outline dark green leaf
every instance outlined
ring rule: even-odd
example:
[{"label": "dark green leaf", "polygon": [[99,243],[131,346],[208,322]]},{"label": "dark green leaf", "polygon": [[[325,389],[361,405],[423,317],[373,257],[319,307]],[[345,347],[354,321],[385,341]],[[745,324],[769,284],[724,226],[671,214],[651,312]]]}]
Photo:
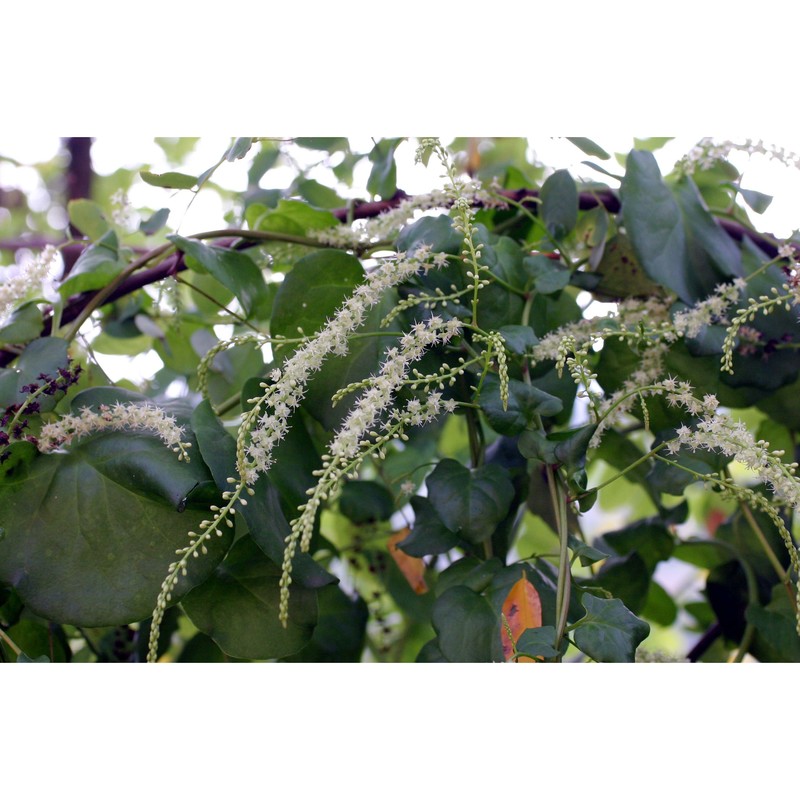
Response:
[{"label": "dark green leaf", "polygon": [[466,556],[456,561],[441,572],[436,585],[436,592],[437,596],[442,594],[448,589],[454,586],[463,585],[475,592],[480,593],[487,589],[498,572],[503,571],[503,564],[497,557],[484,561],[472,556]]},{"label": "dark green leaf", "polygon": [[448,528],[439,516],[428,498],[420,496],[416,496],[411,499],[411,503],[415,516],[411,532],[398,546],[401,550],[414,557],[420,557],[439,554],[447,552],[461,543],[459,536]]},{"label": "dark green leaf", "polygon": [[73,294],[103,288],[109,281],[120,273],[124,266],[119,256],[119,246],[116,233],[111,229],[97,241],[82,252],[66,279],[59,287],[59,291],[62,297],[66,298]]},{"label": "dark green leaf", "polygon": [[623,529],[604,534],[600,540],[600,546],[609,548],[619,555],[624,555],[635,553],[641,557],[651,574],[658,562],[668,559],[673,553],[675,545],[674,537],[660,520],[640,520]]},{"label": "dark green leaf", "polygon": [[[286,538],[290,533],[290,528],[281,508],[277,491],[266,474],[260,477],[253,486],[255,494],[247,497],[247,506],[242,507],[239,512],[247,523],[251,536],[265,554],[276,564],[282,564]],[[221,492],[230,489],[227,479],[235,474],[236,454],[236,445],[234,440],[224,428],[207,401],[202,401],[192,414],[192,427],[197,439],[199,449]],[[292,574],[295,584],[316,589],[336,580],[315,562],[307,553],[297,553],[294,560]]]},{"label": "dark green leaf", "polygon": [[[6,632],[9,637],[22,652],[17,659],[17,663],[43,663],[52,661],[62,663],[70,660],[71,654],[63,631],[60,627],[35,620],[23,618],[9,628]],[[12,658],[12,652],[6,643],[0,639],[7,657]]]},{"label": "dark green leaf", "polygon": [[433,252],[443,252],[456,255],[460,250],[463,242],[463,237],[452,227],[452,219],[446,215],[424,217],[405,227],[398,236],[396,244],[398,250],[413,255],[420,246],[425,245],[429,246]]},{"label": "dark green leaf", "polygon": [[499,332],[502,336],[508,350],[516,355],[524,355],[538,343],[538,338],[533,330],[530,326],[516,325],[505,325],[500,328]]},{"label": "dark green leaf", "polygon": [[582,566],[585,566],[602,561],[609,557],[612,554],[594,546],[587,544],[576,537],[570,534],[568,538],[570,548],[574,555],[578,557]]},{"label": "dark green leaf", "polygon": [[326,586],[318,591],[319,612],[318,621],[309,644],[293,656],[285,657],[283,661],[324,663],[337,662],[357,662],[361,659],[369,614],[367,605],[361,597],[350,598],[337,586]]},{"label": "dark green leaf", "polygon": [[552,626],[544,626],[542,627],[526,629],[520,636],[516,643],[516,649],[518,656],[527,656],[533,658],[552,658],[558,656],[558,651],[552,646],[555,639],[555,628]]},{"label": "dark green leaf", "polygon": [[449,589],[436,599],[432,614],[432,623],[438,637],[438,641],[441,652],[448,661],[460,663],[486,662],[502,660],[501,639],[499,629],[499,619],[486,599],[465,586],[456,586]]},{"label": "dark green leaf", "polygon": [[445,459],[439,463],[426,480],[430,502],[449,530],[475,544],[490,538],[498,524],[505,518],[514,496],[514,488],[505,469],[492,465],[486,466],[471,471],[453,459]]},{"label": "dark green leaf", "polygon": [[560,399],[521,381],[509,379],[507,408],[503,409],[503,403],[500,396],[500,383],[496,375],[490,375],[486,380],[479,399],[479,404],[491,426],[499,433],[510,436],[520,433],[533,423],[537,416],[549,417],[558,414],[564,406]]},{"label": "dark green leaf", "polygon": [[568,141],[569,141],[581,150],[588,155],[598,157],[605,161],[612,157],[606,151],[590,139],[582,137],[566,137]]},{"label": "dark green leaf", "polygon": [[290,595],[288,628],[284,629],[279,620],[280,586],[281,568],[268,559],[250,537],[244,537],[235,544],[224,561],[218,566],[211,577],[187,595],[182,602],[184,610],[195,625],[214,640],[224,652],[233,657],[247,659],[265,659],[280,658],[297,652],[308,643],[317,620],[316,592],[294,584]]},{"label": "dark green leaf", "polygon": [[297,192],[306,200],[313,205],[320,208],[335,208],[342,207],[345,203],[335,190],[316,181],[311,179],[306,179],[297,184]]},{"label": "dark green leaf", "polygon": [[[19,403],[24,397],[21,388],[32,383],[41,384],[38,374],[46,374],[52,378],[58,377],[58,369],[68,367],[68,343],[63,339],[56,337],[44,337],[31,342],[18,358],[14,369],[0,370],[0,407],[4,408]],[[41,410],[48,411],[54,407],[56,398],[40,395]]]},{"label": "dark green leaf", "polygon": [[394,158],[394,154],[397,147],[403,140],[401,137],[394,139],[383,139],[376,143],[369,155],[369,159],[373,165],[367,183],[367,190],[374,195],[378,195],[384,199],[390,199],[397,191],[396,178],[396,164]]},{"label": "dark green leaf", "polygon": [[37,338],[43,330],[43,324],[42,313],[34,302],[23,305],[16,309],[7,319],[0,329],[0,344],[11,343],[23,343]]},{"label": "dark green leaf", "polygon": [[[176,506],[206,474],[199,458],[183,464],[157,439],[139,434],[105,433],[76,444],[68,454],[43,455],[33,461],[26,473],[5,481],[0,488],[0,525],[7,533],[0,543],[0,579],[14,586],[30,609],[50,620],[92,627],[130,623],[149,617],[168,566],[175,558],[175,550],[187,544],[186,534],[208,516],[207,508],[176,511]],[[190,561],[188,578],[181,578],[173,594],[175,598],[207,577],[230,544],[230,535],[209,542],[209,555]]]},{"label": "dark green leaf", "polygon": [[706,292],[710,292],[722,278],[743,276],[741,253],[734,241],[712,217],[695,184],[690,177],[685,177],[674,187],[674,195],[681,210],[691,262],[696,277],[702,276],[700,282]]},{"label": "dark green leaf", "polygon": [[69,200],[67,207],[70,221],[75,228],[91,240],[98,240],[109,230],[110,226],[99,206],[94,202],[85,198]]},{"label": "dark green leaf", "polygon": [[224,286],[234,293],[241,303],[246,315],[259,317],[266,314],[271,300],[261,271],[250,257],[235,250],[206,245],[199,240],[189,239],[176,235],[171,235],[166,238],[174,243],[178,249],[190,257],[187,266],[193,267],[192,259],[201,266],[201,271],[207,271]]},{"label": "dark green leaf", "polygon": [[673,557],[704,569],[711,569],[736,557],[728,548],[723,547],[711,540],[699,540],[680,541],[673,550]]},{"label": "dark green leaf", "polygon": [[323,250],[301,258],[284,279],[274,301],[271,331],[274,336],[296,337],[300,327],[308,336],[321,330],[328,318],[332,316],[345,299],[364,278],[364,272],[359,260],[353,256],[338,250]]},{"label": "dark green leaf", "polygon": [[155,212],[146,220],[142,220],[139,227],[140,231],[149,236],[154,234],[164,227],[168,219],[170,212],[169,208],[162,208]]},{"label": "dark green leaf", "polygon": [[620,599],[605,600],[586,593],[580,598],[587,613],[577,624],[573,632],[573,637],[578,648],[595,661],[600,662],[634,662],[636,649],[641,642],[649,635],[650,626],[630,612]]},{"label": "dark green leaf", "polygon": [[757,191],[742,189],[737,187],[737,190],[750,208],[758,214],[763,214],[772,203],[773,197]]},{"label": "dark green leaf", "polygon": [[143,170],[139,173],[143,181],[150,185],[164,188],[177,189],[191,189],[199,182],[197,177],[174,171],[158,174]]},{"label": "dark green leaf", "polygon": [[800,663],[800,637],[797,632],[795,611],[784,586],[778,585],[773,588],[771,602],[765,607],[751,605],[747,608],[746,617],[756,628],[756,637],[751,650],[761,661]]},{"label": "dark green leaf", "polygon": [[541,190],[542,210],[542,217],[550,234],[557,239],[563,238],[575,227],[578,217],[578,194],[574,180],[567,170],[562,169],[555,172],[546,180]]},{"label": "dark green leaf", "polygon": [[680,208],[669,189],[663,181],[656,161],[651,153],[633,150],[628,157],[626,174],[622,185],[623,209],[626,229],[639,263],[652,280],[674,292],[681,299],[690,304],[703,295],[701,286],[692,278],[686,240]]},{"label": "dark green leaf", "polygon": [[567,475],[571,476],[585,465],[586,455],[589,443],[596,429],[597,425],[587,425],[582,427],[568,431],[551,434],[549,438],[555,442],[554,455],[558,462],[566,468]]},{"label": "dark green leaf", "polygon": [[329,211],[314,208],[305,202],[296,200],[286,200],[280,199],[275,208],[270,208],[260,203],[255,203],[247,207],[245,216],[248,223],[255,230],[269,231],[300,236],[305,236],[311,231],[328,229],[339,224],[337,218]]},{"label": "dark green leaf", "polygon": [[600,276],[600,281],[592,291],[597,296],[601,298],[622,299],[632,297],[640,297],[644,298],[663,295],[661,287],[651,281],[641,266],[627,237],[619,234],[605,244],[602,257],[596,267],[593,274]]},{"label": "dark green leaf", "polygon": [[640,613],[645,603],[650,583],[650,573],[644,561],[635,551],[623,557],[615,556],[607,559],[588,585],[599,586],[608,591],[611,595],[620,599],[634,613]]},{"label": "dark green leaf", "polygon": [[357,524],[372,523],[389,519],[394,512],[394,501],[392,496],[383,484],[372,481],[360,480],[356,481],[348,481],[343,485],[339,499],[339,508],[342,514]]},{"label": "dark green leaf", "polygon": [[642,616],[664,627],[674,624],[678,613],[678,608],[675,602],[670,595],[661,585],[654,581],[651,581],[644,606],[641,611]]}]

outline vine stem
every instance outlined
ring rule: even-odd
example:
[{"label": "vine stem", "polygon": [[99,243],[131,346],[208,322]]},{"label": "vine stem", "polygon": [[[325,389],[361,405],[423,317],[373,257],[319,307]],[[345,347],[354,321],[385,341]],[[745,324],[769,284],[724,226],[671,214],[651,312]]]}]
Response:
[{"label": "vine stem", "polygon": [[[558,579],[556,597],[556,613],[557,611],[555,649],[559,650],[566,627],[571,590],[571,573],[568,549],[568,531],[566,505],[566,496],[562,488],[558,483],[552,470],[547,467],[548,485],[556,514],[559,540],[560,545],[559,556]],[[561,661],[560,654],[556,660]]]},{"label": "vine stem", "polygon": [[18,656],[22,654],[21,650],[5,632],[0,626],[0,638],[12,649],[14,653]]}]

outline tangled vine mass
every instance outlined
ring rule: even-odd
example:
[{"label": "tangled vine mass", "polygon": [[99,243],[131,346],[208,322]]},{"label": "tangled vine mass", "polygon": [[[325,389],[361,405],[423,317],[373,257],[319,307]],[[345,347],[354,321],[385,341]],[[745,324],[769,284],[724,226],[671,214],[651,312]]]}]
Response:
[{"label": "tangled vine mass", "polygon": [[[238,139],[200,176],[177,170],[195,142],[158,139],[172,170],[120,170],[90,196],[69,199],[62,228],[22,204],[0,216],[0,246],[10,262],[0,272],[0,658],[7,661],[279,661],[562,662],[800,660],[800,561],[796,540],[800,290],[799,239],[776,239],[753,222],[770,204],[766,195],[743,188],[733,156],[774,159],[795,170],[799,157],[761,142],[702,141],[665,173],[655,156],[665,140],[646,141],[616,157],[588,139],[571,139],[607,184],[541,165],[524,139],[381,139],[362,154],[345,139]],[[211,193],[226,207],[224,225],[199,233],[178,232],[196,197]],[[153,377],[108,378],[105,356],[147,354],[160,363]],[[397,187],[398,161],[410,151],[438,189],[412,197]],[[128,198],[141,187],[182,209],[133,206]],[[270,172],[282,164],[294,170],[290,185],[268,189]],[[225,189],[225,172],[246,170],[247,191]]]}]

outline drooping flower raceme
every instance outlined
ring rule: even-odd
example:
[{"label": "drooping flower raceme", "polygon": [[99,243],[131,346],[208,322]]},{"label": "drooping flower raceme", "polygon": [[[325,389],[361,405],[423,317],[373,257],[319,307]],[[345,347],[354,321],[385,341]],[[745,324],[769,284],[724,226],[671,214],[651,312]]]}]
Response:
[{"label": "drooping flower raceme", "polygon": [[385,292],[421,270],[428,270],[441,260],[427,261],[429,250],[424,248],[408,258],[402,253],[385,261],[361,284],[317,334],[305,343],[279,367],[270,372],[271,384],[262,383],[263,396],[251,400],[251,408],[244,416],[236,438],[238,478],[229,477],[232,489],[223,493],[224,507],[212,506],[212,518],[200,524],[201,533],[189,531],[190,544],[176,551],[179,558],[170,565],[154,608],[149,644],[148,660],[155,661],[157,654],[158,631],[173,590],[181,575],[186,575],[189,560],[205,551],[206,543],[213,535],[222,536],[221,525],[231,526],[236,503],[246,503],[243,493],[253,493],[252,484],[272,466],[272,450],[287,434],[291,415],[304,397],[307,381],[321,368],[328,355],[345,355],[348,351],[350,337],[365,320],[368,313],[383,297]]},{"label": "drooping flower raceme", "polygon": [[[395,437],[402,437],[402,430],[409,425],[423,425],[435,418],[444,406],[439,392],[430,392],[424,403],[413,397],[402,411],[394,410],[387,416],[379,433],[373,430],[389,408],[397,391],[407,382],[410,365],[421,358],[425,351],[434,345],[448,343],[461,329],[461,322],[454,318],[445,322],[439,316],[433,316],[424,322],[418,322],[401,339],[399,345],[388,350],[379,373],[367,382],[368,386],[358,399],[331,443],[328,453],[323,457],[324,467],[315,473],[319,480],[316,486],[309,491],[309,500],[299,509],[301,514],[292,524],[292,531],[287,540],[280,584],[281,591],[280,616],[283,625],[287,625],[292,563],[298,542],[302,551],[307,551],[310,544],[315,517],[320,504],[335,492],[342,478],[353,471],[370,452],[379,453],[386,442]],[[452,410],[452,402],[445,407]]]},{"label": "drooping flower raceme", "polygon": [[146,431],[156,433],[165,445],[177,453],[180,460],[189,462],[188,449],[192,444],[183,441],[184,428],[177,425],[175,418],[151,403],[128,403],[124,404],[117,402],[112,406],[101,404],[97,412],[89,407],[84,407],[78,415],[66,414],[56,422],[45,424],[38,438],[38,447],[41,452],[48,452],[61,447],[68,447],[74,440],[90,434],[109,430],[116,431]]},{"label": "drooping flower raceme", "polygon": [[47,245],[37,257],[17,270],[15,274],[4,279],[0,278],[0,322],[4,322],[18,305],[32,295],[41,291],[42,282],[49,277],[51,269],[59,255],[57,249]]}]

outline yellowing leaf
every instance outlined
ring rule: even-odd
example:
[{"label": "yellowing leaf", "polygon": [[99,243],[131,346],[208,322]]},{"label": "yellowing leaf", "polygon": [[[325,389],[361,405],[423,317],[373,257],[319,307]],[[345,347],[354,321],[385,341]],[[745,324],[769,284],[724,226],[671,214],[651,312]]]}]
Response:
[{"label": "yellowing leaf", "polygon": [[400,550],[397,545],[410,534],[410,528],[406,527],[392,534],[388,540],[388,550],[400,570],[414,591],[418,594],[423,594],[427,592],[428,588],[424,578],[425,565],[422,559],[413,557]]},{"label": "yellowing leaf", "polygon": [[[527,578],[523,572],[523,577],[513,585],[502,606],[503,624],[501,628],[501,638],[504,657],[506,661],[513,658],[515,645],[524,631],[528,629],[542,627],[542,610],[540,597],[537,591]],[[531,662],[535,659],[523,656],[518,658],[518,662]]]}]

